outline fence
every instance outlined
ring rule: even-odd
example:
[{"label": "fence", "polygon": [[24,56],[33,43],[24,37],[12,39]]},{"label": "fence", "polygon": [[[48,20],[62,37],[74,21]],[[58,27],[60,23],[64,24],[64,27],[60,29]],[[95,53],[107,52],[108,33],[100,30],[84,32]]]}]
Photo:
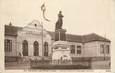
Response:
[{"label": "fence", "polygon": [[[91,60],[90,59],[86,60],[75,60],[77,61],[74,60],[73,59],[71,64],[70,61],[62,61],[64,62],[57,60],[57,63],[55,60],[56,63],[51,63],[55,61],[49,60],[31,60],[30,63],[31,68],[38,69],[90,69],[91,67]],[[70,63],[67,63],[68,62]]]}]

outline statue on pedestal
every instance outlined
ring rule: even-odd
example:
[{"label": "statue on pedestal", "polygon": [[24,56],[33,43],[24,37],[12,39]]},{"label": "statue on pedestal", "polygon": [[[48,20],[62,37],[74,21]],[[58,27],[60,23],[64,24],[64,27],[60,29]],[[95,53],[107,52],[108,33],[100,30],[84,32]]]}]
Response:
[{"label": "statue on pedestal", "polygon": [[58,17],[58,21],[56,23],[55,30],[62,29],[63,21],[63,19],[61,19],[65,16],[62,15],[62,11],[59,11]]},{"label": "statue on pedestal", "polygon": [[72,60],[70,54],[70,49],[67,41],[66,40],[66,29],[64,29],[62,28],[63,22],[62,17],[63,19],[63,15],[61,13],[63,12],[60,11],[58,15],[58,19],[55,26],[55,42],[53,44],[52,58],[52,62],[50,63],[55,64],[61,64],[59,65],[66,64],[64,65],[68,64],[72,64]]},{"label": "statue on pedestal", "polygon": [[63,19],[61,19],[65,16],[63,16],[61,11],[60,12],[59,10],[58,19],[55,26],[55,41],[60,41],[58,40],[65,41],[66,39],[66,33],[65,35],[66,30],[62,28],[63,23]]}]

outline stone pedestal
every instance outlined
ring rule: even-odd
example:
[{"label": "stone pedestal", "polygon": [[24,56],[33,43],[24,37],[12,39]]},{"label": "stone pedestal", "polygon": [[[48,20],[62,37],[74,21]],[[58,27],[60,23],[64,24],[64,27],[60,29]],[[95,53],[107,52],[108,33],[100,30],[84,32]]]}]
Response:
[{"label": "stone pedestal", "polygon": [[61,41],[59,40],[63,41],[66,41],[66,33],[65,35],[66,31],[65,29],[58,29],[56,30],[55,31],[55,41]]},{"label": "stone pedestal", "polygon": [[53,43],[53,47],[52,58],[52,64],[62,64],[60,65],[65,64],[72,64],[72,60],[70,56],[70,49],[68,44],[67,41],[57,41]]}]

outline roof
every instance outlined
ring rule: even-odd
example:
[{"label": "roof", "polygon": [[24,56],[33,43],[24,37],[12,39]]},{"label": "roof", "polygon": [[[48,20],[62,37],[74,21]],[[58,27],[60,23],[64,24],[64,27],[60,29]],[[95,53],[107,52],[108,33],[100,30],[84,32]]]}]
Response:
[{"label": "roof", "polygon": [[[66,40],[72,42],[86,43],[87,42],[98,41],[111,42],[110,40],[104,37],[100,36],[95,33],[90,33],[92,34],[82,35],[78,35],[70,34],[66,34]],[[50,35],[51,35],[53,40],[55,39],[55,32],[48,31]]]},{"label": "roof", "polygon": [[[78,35],[70,34],[66,34],[66,40],[72,42],[87,43],[85,42],[99,41],[110,42],[110,40],[104,37],[98,35],[94,33],[90,33],[92,34],[84,35]],[[22,27],[20,27],[9,25],[5,25],[5,35],[17,36],[17,33],[19,29],[22,29]],[[55,32],[47,31],[51,36],[53,41],[55,38]]]},{"label": "roof", "polygon": [[110,42],[110,40],[106,38],[96,34],[97,33],[90,33],[92,34],[84,35],[82,37],[82,42],[88,42],[95,41],[99,41]]},{"label": "roof", "polygon": [[5,35],[17,36],[17,33],[19,29],[22,29],[22,27],[20,27],[9,25],[5,25]]},{"label": "roof", "polygon": [[[66,40],[72,42],[81,42],[82,40],[82,36],[78,35],[68,34],[66,34]],[[52,36],[52,40],[56,39],[55,38],[55,32],[49,31],[47,32]],[[76,40],[75,41],[75,39],[76,39]]]}]

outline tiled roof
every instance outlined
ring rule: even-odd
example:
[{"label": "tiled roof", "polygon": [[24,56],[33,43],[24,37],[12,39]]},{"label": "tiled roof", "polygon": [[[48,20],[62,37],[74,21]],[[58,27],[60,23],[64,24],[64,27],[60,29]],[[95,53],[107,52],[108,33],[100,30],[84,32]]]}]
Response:
[{"label": "tiled roof", "polygon": [[5,35],[17,36],[17,33],[19,29],[22,29],[22,27],[20,27],[9,25],[5,25]]},{"label": "tiled roof", "polygon": [[[70,34],[66,34],[66,40],[72,42],[82,42],[82,36]],[[48,33],[52,36],[52,40],[56,39],[55,38],[55,32],[48,31]]]},{"label": "tiled roof", "polygon": [[80,35],[67,34],[66,34],[66,40],[72,42],[80,42],[81,44],[82,40],[82,36]]},{"label": "tiled roof", "polygon": [[[98,35],[94,33],[86,35],[76,35],[70,34],[66,34],[66,40],[72,42],[87,43],[85,42],[99,41],[110,42],[110,40],[101,36]],[[17,33],[19,29],[22,29],[22,27],[20,27],[9,25],[5,25],[5,35],[10,35],[17,36]],[[56,39],[55,38],[55,32],[47,31],[52,37],[52,40]]]},{"label": "tiled roof", "polygon": [[[66,34],[66,40],[72,42],[86,43],[86,42],[99,41],[110,42],[110,40],[104,37],[100,36],[95,33],[90,33],[92,34],[84,35],[76,35],[70,34]],[[53,41],[55,38],[55,32],[51,32],[49,31],[50,36],[51,34]]]},{"label": "tiled roof", "polygon": [[92,34],[84,35],[82,37],[82,42],[86,42],[99,41],[110,42],[110,40],[106,38],[96,34],[97,33],[90,33]]}]

